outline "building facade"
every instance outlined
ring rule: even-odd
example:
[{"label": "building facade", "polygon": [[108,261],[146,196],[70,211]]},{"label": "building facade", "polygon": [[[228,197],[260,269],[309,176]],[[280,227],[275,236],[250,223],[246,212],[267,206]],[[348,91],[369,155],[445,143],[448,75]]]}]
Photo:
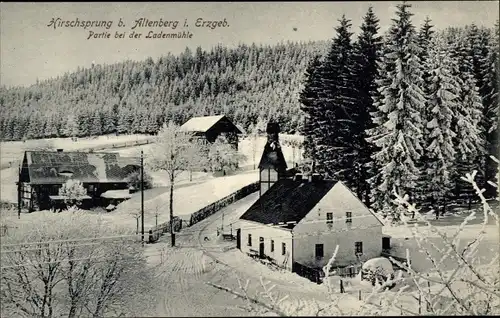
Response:
[{"label": "building facade", "polygon": [[339,248],[335,261],[332,265],[341,267],[360,263],[368,259],[380,256],[382,252],[382,222],[341,182],[322,180],[318,174],[305,178],[297,176],[293,179],[281,179],[270,188],[242,215],[239,222],[241,241],[240,246],[242,252],[271,260],[279,266],[292,270],[295,263],[314,269],[320,269],[328,263],[338,244]]},{"label": "building facade", "polygon": [[66,152],[60,151],[25,151],[19,174],[18,191],[18,200],[21,207],[30,211],[48,209],[59,203],[59,190],[66,181],[70,179],[81,181],[87,192],[85,204],[89,206],[99,205],[102,200],[101,195],[110,190],[119,190],[128,189],[127,176],[131,173],[140,169],[139,158],[125,158],[116,153],[100,153]]}]

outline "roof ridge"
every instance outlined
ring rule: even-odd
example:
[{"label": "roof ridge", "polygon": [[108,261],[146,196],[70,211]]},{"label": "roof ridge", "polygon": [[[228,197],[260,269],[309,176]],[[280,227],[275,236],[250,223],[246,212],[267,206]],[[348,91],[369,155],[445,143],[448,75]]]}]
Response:
[{"label": "roof ridge", "polygon": [[[25,150],[25,154],[26,152],[37,153],[49,153],[54,154],[52,153],[63,154],[73,153],[88,154],[114,154],[118,156],[122,157],[120,153],[116,152],[97,152],[79,151],[75,150],[71,151],[63,151],[61,152],[49,150]],[[127,156],[122,158],[138,158],[140,157],[130,156],[132,157]]]}]

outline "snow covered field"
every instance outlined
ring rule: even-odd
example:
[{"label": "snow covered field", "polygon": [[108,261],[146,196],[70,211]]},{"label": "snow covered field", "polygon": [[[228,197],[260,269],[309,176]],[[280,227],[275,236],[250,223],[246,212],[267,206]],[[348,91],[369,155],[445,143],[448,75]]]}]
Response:
[{"label": "snow covered field", "polygon": [[[147,245],[146,250],[150,264],[158,269],[158,291],[152,291],[158,300],[156,314],[160,316],[239,316],[260,315],[260,313],[244,311],[244,301],[208,284],[212,283],[239,292],[238,277],[244,285],[248,279],[248,294],[262,301],[269,302],[261,293],[263,289],[260,282],[260,278],[274,286],[273,293],[281,297],[289,295],[279,308],[283,311],[296,312],[300,315],[315,315],[319,305],[323,306],[332,303],[327,294],[327,286],[315,284],[293,273],[271,268],[244,255],[237,249],[227,249],[235,246],[235,242],[225,242],[218,239],[216,235],[217,228],[222,225],[222,215],[224,215],[224,225],[226,229],[252,204],[257,200],[258,194],[254,193],[231,205],[191,227],[182,229],[177,235],[175,248],[170,247],[170,240],[168,235],[163,236],[158,243]],[[369,303],[377,304],[382,300],[379,295],[369,296],[371,288],[360,281],[359,277],[345,280],[346,294],[339,294],[338,278],[332,276],[331,281],[335,298],[340,298],[338,305],[344,312],[354,314],[362,304],[358,299],[360,289],[363,302],[370,298]],[[408,229],[402,226],[384,226],[384,233],[391,235],[394,252],[400,252],[409,249],[413,265],[424,272],[430,272],[429,262],[416,245]],[[486,227],[485,238],[478,252],[480,258],[486,262],[492,258],[491,248],[498,248],[499,233],[497,227],[492,224]],[[399,302],[405,309],[418,310],[418,303],[414,296],[414,291],[410,289],[399,296]],[[465,227],[461,237],[464,243],[470,240],[478,233],[479,223]],[[453,222],[449,221],[444,225],[436,225],[439,230],[449,233],[456,231],[460,218]],[[36,222],[36,217],[47,212],[40,212],[22,216],[20,222]],[[185,191],[193,193],[206,187],[201,185],[179,188],[179,196]],[[438,242],[436,235],[425,231],[425,227],[418,227],[424,234]],[[223,195],[225,190],[220,188],[212,192]],[[394,309],[388,314],[400,315],[400,310]],[[121,217],[130,218],[131,224],[135,226],[135,220],[121,213]],[[396,296],[397,288],[389,292],[389,296]],[[192,201],[193,207],[204,202]],[[236,176],[230,176],[224,181]],[[235,185],[239,182],[232,180]],[[202,240],[206,236],[208,241]]]},{"label": "snow covered field", "polygon": [[115,144],[130,142],[143,140],[152,138],[150,135],[133,134],[135,135],[121,135],[117,136],[113,135],[105,135],[92,138],[78,138],[76,142],[71,140],[71,138],[55,138],[34,140],[18,141],[0,142],[0,155],[2,167],[10,162],[16,162],[21,160],[24,151],[45,142],[51,142],[54,148],[61,148],[67,151],[75,150],[85,148],[101,146],[108,146],[110,147]]},{"label": "snow covered field", "polygon": [[[258,166],[267,138],[264,136],[259,136],[255,141],[249,137],[240,140],[238,146],[238,151],[246,156],[246,161],[240,162],[240,166],[253,166],[255,157],[255,165]],[[288,146],[284,140],[281,143],[283,153],[286,161],[289,168],[293,168],[294,164],[300,162],[302,154],[302,150]],[[118,149],[111,149],[106,152],[116,152],[123,156],[139,156],[142,149],[146,157],[154,145],[149,144],[145,145]],[[301,141],[303,137],[295,135],[280,135],[280,138],[287,140],[290,139]]]},{"label": "snow covered field", "polygon": [[[174,215],[189,220],[190,214],[258,180],[258,173],[255,171],[248,171],[240,174],[210,179],[202,183],[184,187],[174,190]],[[145,226],[153,226],[155,223],[154,213],[158,210],[158,223],[169,221],[169,210],[170,194],[168,190],[167,192],[145,201],[144,203],[145,213],[149,216],[145,218]],[[135,226],[135,220],[130,214],[140,210],[140,198],[126,201],[117,206],[117,210],[104,214],[103,218],[112,222],[118,222]]]},{"label": "snow covered field", "polygon": [[[277,285],[274,290],[279,292],[283,295],[288,293],[289,297],[282,307],[292,312],[300,306],[299,315],[315,315],[318,309],[316,303],[324,304],[332,302],[325,299],[327,288],[325,284],[319,285],[297,275],[285,271],[274,269],[255,261],[235,249],[227,250],[227,248],[235,243],[221,242],[216,239],[216,228],[221,226],[221,213],[224,213],[224,224],[225,228],[239,217],[257,198],[257,194],[253,194],[211,217],[216,220],[202,231],[202,236],[210,237],[210,241],[201,243],[208,253],[234,270],[241,276],[251,278],[251,289],[263,291],[258,281],[260,277]],[[392,243],[395,255],[406,256],[406,248],[410,253],[413,267],[418,271],[424,273],[428,272],[432,276],[432,265],[423,251],[419,248],[406,227],[402,226],[384,226],[383,233],[392,235]],[[371,286],[361,281],[359,276],[351,279],[344,279],[346,294],[339,294],[339,278],[331,277],[333,291],[336,297],[342,297],[338,304],[343,311],[348,313],[357,312],[361,303],[358,299],[360,290],[363,302],[369,298],[370,303],[378,305],[382,300],[378,294],[371,295]],[[482,264],[490,262],[498,251],[499,229],[495,224],[488,224],[485,230],[485,237],[478,250],[477,255]],[[418,302],[415,296],[410,280],[405,279],[404,283],[410,283],[410,288],[399,296],[399,304],[410,311],[418,312]],[[463,218],[467,213],[462,213],[463,217],[454,216],[444,224],[443,220],[436,221],[436,228],[450,236],[456,231]],[[474,224],[466,226],[460,237],[464,245],[474,239],[480,231],[481,224]],[[423,227],[418,228],[439,248],[442,244],[435,233],[430,233]],[[388,293],[388,297],[394,297],[402,285],[396,287]],[[457,262],[449,261],[443,267],[453,269]],[[394,309],[386,314],[401,315],[400,310]],[[238,288],[237,284],[227,282],[233,288]],[[477,220],[482,222],[480,213]],[[438,285],[431,288],[439,289]]]},{"label": "snow covered field", "polygon": [[[77,143],[68,138],[59,138],[53,139],[56,148],[62,148],[66,150],[73,150],[95,146],[113,145],[113,143],[134,141],[152,137],[145,135],[132,135],[116,136],[113,135],[109,136],[101,136],[94,139],[86,138],[78,139]],[[0,170],[0,200],[10,202],[17,202],[17,190],[15,184],[17,181],[17,166]],[[254,148],[249,138],[240,141],[239,146],[239,151],[248,157],[246,161],[240,163],[240,167],[252,169],[253,167],[252,149],[256,149],[255,154],[255,161],[257,166],[267,137],[259,137]],[[22,146],[23,142],[2,142],[0,156],[3,160],[9,158],[15,158],[15,160],[20,160],[23,152],[28,146]],[[153,146],[152,144],[145,145],[115,149],[101,150],[98,152],[116,152],[123,156],[139,156],[142,149],[145,155],[145,161]],[[289,168],[293,167],[294,163],[298,162],[300,156],[302,155],[300,151],[289,146],[283,145],[282,149]],[[168,187],[168,180],[166,172],[150,172],[155,187]],[[210,173],[197,172],[193,172],[191,177],[193,181],[201,182],[207,180],[214,179]],[[183,172],[178,178],[178,184],[189,182],[189,172]],[[279,135],[283,138],[300,138],[300,136],[290,135]],[[29,140],[25,143],[30,146],[36,144],[37,140]]]}]

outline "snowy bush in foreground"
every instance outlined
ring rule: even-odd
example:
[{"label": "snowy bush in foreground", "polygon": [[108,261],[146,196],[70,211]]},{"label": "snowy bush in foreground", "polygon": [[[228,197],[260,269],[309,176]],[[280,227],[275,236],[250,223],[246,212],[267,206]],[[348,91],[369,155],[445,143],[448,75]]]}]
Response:
[{"label": "snowy bush in foreground", "polygon": [[[385,282],[389,279],[394,279],[394,272],[392,264],[388,259],[383,257],[374,258],[367,261],[363,264],[361,272],[361,279],[371,282],[374,287],[376,283],[381,284]],[[395,284],[388,286],[391,288],[395,286]]]},{"label": "snowy bush in foreground", "polygon": [[78,204],[82,197],[87,196],[87,190],[83,186],[82,182],[78,180],[68,179],[62,186],[59,190],[59,195],[65,197],[64,202],[70,206]]},{"label": "snowy bush in foreground", "polygon": [[[304,305],[297,302],[287,302],[287,296],[278,295],[261,277],[262,291],[254,296],[248,293],[248,281],[244,284],[238,279],[241,292],[234,291],[220,286],[218,288],[229,292],[248,301],[249,308],[261,314],[266,310],[282,316],[299,315],[417,315],[421,314],[440,315],[500,315],[500,273],[498,251],[489,263],[481,264],[477,251],[485,236],[487,223],[493,218],[496,227],[500,230],[499,218],[488,203],[474,179],[476,172],[467,175],[463,180],[471,184],[482,203],[484,221],[472,240],[460,243],[460,235],[466,228],[468,222],[474,218],[477,212],[473,211],[452,234],[430,224],[414,205],[408,201],[408,196],[395,193],[397,204],[421,221],[425,222],[427,226],[410,225],[406,216],[402,214],[403,225],[433,265],[433,270],[427,273],[416,272],[412,265],[409,250],[407,250],[406,265],[391,258],[393,262],[406,270],[405,278],[402,271],[395,277],[372,287],[369,293],[363,292],[362,300],[348,293],[339,294],[331,284],[330,279],[324,280],[329,299],[327,303],[318,301],[313,305],[317,308],[311,311],[311,306],[305,311]],[[435,234],[442,240],[442,245],[438,246],[427,238],[426,232]],[[324,269],[326,277],[330,276],[329,270],[335,259],[339,246]],[[452,259],[454,266],[445,265],[445,261]],[[397,291],[385,288],[397,284]],[[497,183],[490,182],[493,186],[498,187]]]}]

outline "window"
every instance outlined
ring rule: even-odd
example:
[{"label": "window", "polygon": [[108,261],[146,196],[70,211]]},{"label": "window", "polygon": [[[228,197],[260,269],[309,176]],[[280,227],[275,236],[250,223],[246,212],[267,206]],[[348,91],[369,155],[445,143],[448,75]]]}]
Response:
[{"label": "window", "polygon": [[315,247],[315,254],[316,258],[323,258],[324,256],[324,248],[323,244],[316,244]]},{"label": "window", "polygon": [[282,243],[282,255],[285,255],[286,253],[286,243]]},{"label": "window", "polygon": [[361,242],[355,242],[355,254],[363,254],[363,243]]},{"label": "window", "polygon": [[328,211],[326,215],[327,217],[327,222],[325,222],[329,225],[332,225],[333,223],[333,213],[329,212]]},{"label": "window", "polygon": [[269,181],[278,181],[278,175],[277,171],[270,169],[269,170]]},{"label": "window", "polygon": [[248,246],[252,246],[252,238],[251,234],[248,234]]},{"label": "window", "polygon": [[346,223],[348,223],[352,224],[352,212],[346,212]]},{"label": "window", "polygon": [[271,246],[270,249],[271,247],[271,252],[274,252],[274,240],[271,240]]}]

